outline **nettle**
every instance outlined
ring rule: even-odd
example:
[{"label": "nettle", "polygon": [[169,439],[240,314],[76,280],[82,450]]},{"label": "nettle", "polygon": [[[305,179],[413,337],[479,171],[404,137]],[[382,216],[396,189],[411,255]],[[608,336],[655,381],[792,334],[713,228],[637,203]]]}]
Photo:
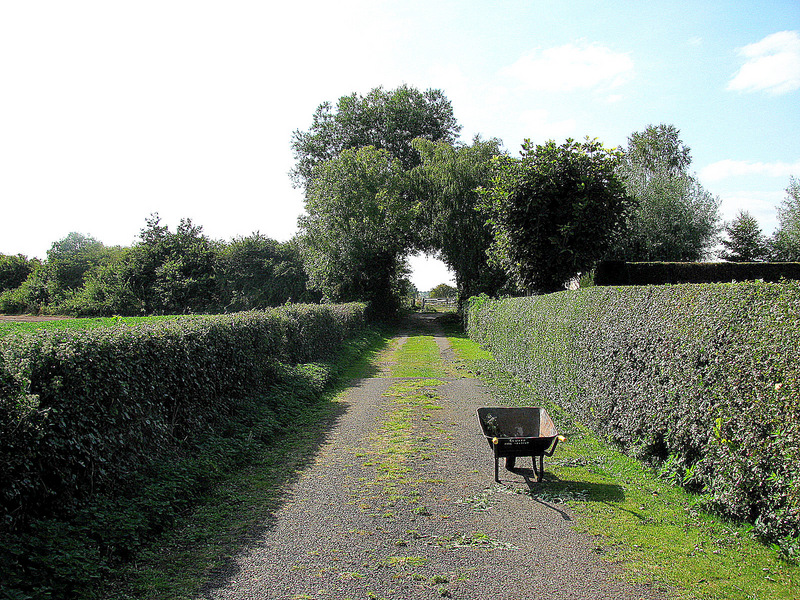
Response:
[{"label": "nettle", "polygon": [[565,407],[632,454],[653,464],[664,476],[704,494],[706,504],[724,514],[752,522],[758,534],[781,545],[786,553],[796,552],[800,523],[800,382],[798,376],[800,337],[800,283],[755,283],[660,286],[598,287],[528,298],[475,301],[469,315],[469,335],[489,348],[505,367],[530,382],[542,396]]}]

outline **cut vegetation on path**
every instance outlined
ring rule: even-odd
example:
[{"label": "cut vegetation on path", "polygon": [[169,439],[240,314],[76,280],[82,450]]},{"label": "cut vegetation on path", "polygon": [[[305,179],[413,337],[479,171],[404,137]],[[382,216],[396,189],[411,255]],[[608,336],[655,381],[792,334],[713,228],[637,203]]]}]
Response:
[{"label": "cut vegetation on path", "polygon": [[[394,339],[373,364],[371,376],[358,380],[337,398],[342,410],[338,420],[317,454],[289,491],[269,526],[226,565],[198,597],[210,599],[257,598],[293,599],[430,598],[661,598],[672,597],[665,587],[625,582],[621,568],[603,559],[595,538],[575,532],[576,518],[560,499],[540,494],[529,469],[501,474],[502,485],[494,484],[491,454],[478,430],[475,408],[498,403],[479,379],[454,357],[450,342],[422,315],[416,322],[418,329]],[[613,499],[623,494],[617,484],[591,484]]]}]

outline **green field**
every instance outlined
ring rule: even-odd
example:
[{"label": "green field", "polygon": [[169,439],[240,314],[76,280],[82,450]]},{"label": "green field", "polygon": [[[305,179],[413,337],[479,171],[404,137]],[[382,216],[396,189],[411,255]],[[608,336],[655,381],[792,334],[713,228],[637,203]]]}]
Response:
[{"label": "green field", "polygon": [[0,337],[15,333],[29,333],[41,330],[86,330],[91,329],[124,326],[132,326],[175,319],[176,315],[166,316],[136,317],[70,318],[35,322],[27,321],[20,321],[0,320]]}]

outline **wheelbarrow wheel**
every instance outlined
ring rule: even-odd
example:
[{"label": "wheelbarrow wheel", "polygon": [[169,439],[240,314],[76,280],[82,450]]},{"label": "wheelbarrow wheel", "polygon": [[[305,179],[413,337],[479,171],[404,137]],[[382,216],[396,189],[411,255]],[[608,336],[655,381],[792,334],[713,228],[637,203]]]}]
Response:
[{"label": "wheelbarrow wheel", "polygon": [[515,467],[516,457],[511,456],[507,456],[509,457],[506,457],[506,462],[505,466],[507,470],[512,471],[513,471]]}]

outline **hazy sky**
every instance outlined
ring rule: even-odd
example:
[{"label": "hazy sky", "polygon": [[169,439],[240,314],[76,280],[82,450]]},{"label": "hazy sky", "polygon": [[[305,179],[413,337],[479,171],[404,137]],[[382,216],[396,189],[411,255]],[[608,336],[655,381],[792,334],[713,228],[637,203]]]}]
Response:
[{"label": "hazy sky", "polygon": [[[442,89],[452,103],[466,142],[477,134],[501,139],[513,155],[523,141],[596,137],[609,146],[624,145],[631,133],[657,123],[675,124],[692,153],[694,169],[707,189],[722,199],[723,216],[730,220],[740,208],[751,211],[768,234],[776,227],[776,209],[792,176],[800,177],[800,1],[557,1],[379,0],[323,2],[295,0],[277,9],[268,1],[3,1],[0,7],[0,253],[44,257],[51,244],[74,230],[110,244],[133,244],[149,213],[157,212],[171,229],[188,216],[211,237],[225,240],[257,231],[281,241],[291,238],[303,207],[301,191],[292,188],[287,174],[293,163],[290,142],[293,129],[307,129],[316,106],[353,92],[365,94],[376,85]],[[425,290],[447,278],[443,272],[417,267],[415,284]]]}]

